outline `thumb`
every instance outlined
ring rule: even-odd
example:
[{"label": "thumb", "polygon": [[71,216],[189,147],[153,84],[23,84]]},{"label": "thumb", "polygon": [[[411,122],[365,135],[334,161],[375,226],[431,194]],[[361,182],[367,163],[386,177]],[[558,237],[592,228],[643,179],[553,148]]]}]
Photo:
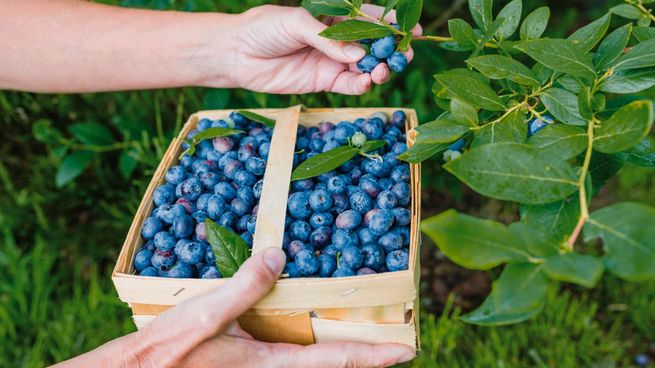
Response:
[{"label": "thumb", "polygon": [[316,19],[306,10],[298,7],[296,19],[292,21],[293,26],[289,28],[294,37],[303,42],[320,51],[330,58],[336,61],[347,64],[354,63],[358,61],[366,55],[365,50],[361,47],[354,43],[331,40],[318,34],[328,27]]}]

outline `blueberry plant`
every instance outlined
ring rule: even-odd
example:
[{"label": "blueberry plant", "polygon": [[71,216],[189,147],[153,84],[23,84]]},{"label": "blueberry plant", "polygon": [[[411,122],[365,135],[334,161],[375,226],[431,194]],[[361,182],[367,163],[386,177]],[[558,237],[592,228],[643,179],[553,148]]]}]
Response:
[{"label": "blueberry plant", "polygon": [[[464,67],[435,73],[433,90],[436,105],[444,111],[436,120],[417,127],[415,146],[397,157],[414,164],[441,153],[445,161],[444,168],[478,193],[492,198],[519,203],[519,221],[508,225],[449,210],[423,221],[421,228],[453,262],[468,268],[486,270],[505,265],[499,277],[493,284],[491,293],[479,308],[461,318],[466,322],[483,325],[497,325],[521,322],[540,312],[544,305],[549,283],[566,282],[588,287],[595,286],[605,270],[629,282],[655,279],[655,209],[642,203],[617,203],[592,211],[590,205],[604,184],[626,164],[655,167],[655,145],[649,134],[654,119],[653,102],[638,93],[655,85],[655,28],[649,27],[655,18],[650,7],[654,0],[631,0],[613,8],[605,15],[561,39],[543,37],[551,14],[547,7],[538,8],[524,18],[521,0],[509,1],[494,17],[491,0],[470,0],[468,4],[475,25],[459,18],[448,21],[449,36],[412,36],[410,30],[419,22],[423,0],[388,0],[384,14],[395,8],[398,22],[397,27],[361,11],[362,0],[303,0],[303,6],[316,15],[349,16],[348,20],[327,28],[322,36],[347,42],[392,37],[399,50],[406,50],[413,41],[431,41],[445,50],[471,53]],[[610,30],[611,18],[621,19],[623,25]]]}]

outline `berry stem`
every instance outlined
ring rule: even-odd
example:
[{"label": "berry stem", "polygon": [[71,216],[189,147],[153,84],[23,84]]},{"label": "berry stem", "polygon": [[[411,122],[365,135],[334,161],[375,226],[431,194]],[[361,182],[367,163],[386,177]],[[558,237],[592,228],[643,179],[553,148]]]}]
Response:
[{"label": "berry stem", "polygon": [[383,19],[379,19],[368,14],[358,9],[357,11],[357,15],[362,17],[373,22],[381,25],[391,30],[394,34],[399,35],[405,37],[406,33],[392,26],[387,22]]},{"label": "berry stem", "polygon": [[641,1],[637,3],[636,6],[644,15],[648,17],[653,21],[655,21],[655,15],[652,14],[651,11],[644,6]]},{"label": "berry stem", "polygon": [[588,174],[590,163],[592,157],[594,134],[594,129],[596,124],[596,120],[595,118],[589,121],[587,132],[588,143],[583,164],[578,181],[580,208],[581,213],[577,224],[568,240],[566,247],[566,251],[570,252],[573,251],[574,245],[581,232],[584,225],[589,218],[589,214],[587,197],[585,181]]}]

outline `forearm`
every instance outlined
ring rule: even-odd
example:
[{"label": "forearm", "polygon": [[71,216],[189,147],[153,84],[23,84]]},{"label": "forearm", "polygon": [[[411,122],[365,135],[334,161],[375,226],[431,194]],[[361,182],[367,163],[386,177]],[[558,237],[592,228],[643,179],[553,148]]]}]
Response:
[{"label": "forearm", "polygon": [[73,0],[0,0],[0,88],[44,92],[82,92],[210,85],[228,87],[236,86],[227,73],[233,68],[234,56],[230,32],[238,22],[238,15],[155,11],[114,7]]}]

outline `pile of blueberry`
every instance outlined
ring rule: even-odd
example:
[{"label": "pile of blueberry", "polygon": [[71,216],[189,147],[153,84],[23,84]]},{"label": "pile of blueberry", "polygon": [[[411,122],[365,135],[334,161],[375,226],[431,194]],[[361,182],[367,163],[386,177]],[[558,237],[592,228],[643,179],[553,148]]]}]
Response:
[{"label": "pile of blueberry", "polygon": [[145,245],[135,253],[134,266],[139,275],[182,278],[221,278],[220,274],[215,265],[215,255],[206,240],[205,219],[209,218],[240,235],[251,246],[256,222],[257,207],[263,184],[263,176],[269,152],[272,128],[250,121],[241,114],[233,112],[229,118],[217,120],[201,119],[198,123],[197,128],[189,133],[188,139],[209,128],[235,128],[248,133],[199,141],[194,155],[184,155],[177,166],[170,167],[165,175],[166,182],[155,189],[153,197],[155,208],[150,216],[144,221],[141,232]]},{"label": "pile of blueberry", "polygon": [[400,161],[395,157],[407,150],[404,132],[406,115],[403,111],[395,111],[390,120],[384,113],[377,113],[366,119],[361,118],[336,124],[324,122],[317,127],[298,127],[294,166],[320,153],[349,144],[359,145],[368,140],[385,140],[386,146],[365,156],[358,155],[337,169],[312,178],[292,182],[288,205],[283,246],[288,256],[285,272],[291,277],[338,277],[404,270],[408,269],[411,213],[409,209],[411,197],[409,164]]},{"label": "pile of blueberry", "polygon": [[[386,63],[391,70],[398,73],[404,71],[408,63],[408,61],[403,53],[396,50],[396,40],[395,36],[392,35],[377,39],[366,39],[358,41],[362,44],[368,47],[370,52],[360,60],[357,64],[358,69],[362,72],[367,73],[371,73],[376,66],[381,63]],[[397,28],[399,27],[394,24],[393,26]]]}]

